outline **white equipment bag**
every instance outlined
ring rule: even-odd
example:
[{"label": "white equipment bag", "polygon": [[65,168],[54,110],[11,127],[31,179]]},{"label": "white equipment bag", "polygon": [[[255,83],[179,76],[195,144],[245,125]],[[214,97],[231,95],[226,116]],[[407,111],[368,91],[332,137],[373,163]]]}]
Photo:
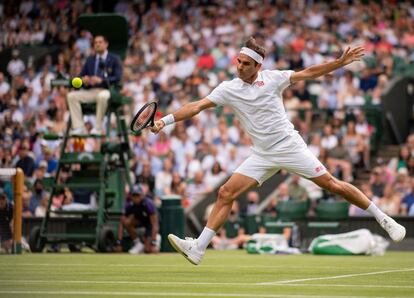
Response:
[{"label": "white equipment bag", "polygon": [[381,236],[372,234],[368,229],[360,229],[347,233],[323,235],[314,239],[310,245],[309,250],[313,254],[336,255],[383,255],[390,243]]}]

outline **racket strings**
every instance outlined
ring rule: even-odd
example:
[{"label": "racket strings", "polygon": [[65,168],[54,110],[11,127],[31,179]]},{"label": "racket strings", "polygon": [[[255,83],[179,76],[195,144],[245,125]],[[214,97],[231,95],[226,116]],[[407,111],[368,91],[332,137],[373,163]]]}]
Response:
[{"label": "racket strings", "polygon": [[143,128],[147,125],[149,120],[153,115],[157,106],[150,104],[139,114],[133,126],[134,128],[134,130],[139,130]]}]

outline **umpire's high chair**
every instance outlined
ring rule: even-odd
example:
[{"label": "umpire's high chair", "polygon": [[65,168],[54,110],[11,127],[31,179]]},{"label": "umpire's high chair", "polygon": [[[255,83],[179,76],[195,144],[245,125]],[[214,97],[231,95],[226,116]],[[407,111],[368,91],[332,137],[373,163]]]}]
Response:
[{"label": "umpire's high chair", "polygon": [[[110,86],[111,95],[106,113],[106,135],[70,135],[71,120],[68,121],[66,132],[63,136],[53,135],[45,135],[45,139],[61,139],[62,143],[59,162],[55,177],[47,178],[43,181],[50,190],[50,197],[46,214],[41,225],[33,228],[30,233],[29,244],[33,252],[41,252],[47,243],[68,243],[71,250],[78,250],[77,244],[83,244],[101,252],[112,251],[116,240],[115,236],[125,198],[125,184],[131,185],[128,166],[131,155],[128,137],[128,131],[122,106],[131,104],[131,99],[121,95],[115,86]],[[95,34],[102,34],[107,37],[112,51],[124,56],[127,43],[127,24],[124,17],[113,14],[98,14],[96,15],[82,15],[79,19],[80,25]],[[95,206],[90,205],[86,208],[71,209],[61,208],[56,210],[52,209],[52,202],[54,197],[64,192],[66,187],[74,193],[83,194],[97,198]],[[97,138],[100,142],[100,150],[96,152],[83,152],[82,143],[88,138]],[[95,104],[82,104],[83,114],[95,113]],[[53,86],[70,86],[70,80],[60,79],[52,82]],[[116,135],[111,134],[111,120],[114,116],[116,123]],[[58,216],[59,223],[53,226],[49,224],[54,216]],[[64,173],[70,176],[64,180]],[[70,150],[70,142],[74,150]]]}]

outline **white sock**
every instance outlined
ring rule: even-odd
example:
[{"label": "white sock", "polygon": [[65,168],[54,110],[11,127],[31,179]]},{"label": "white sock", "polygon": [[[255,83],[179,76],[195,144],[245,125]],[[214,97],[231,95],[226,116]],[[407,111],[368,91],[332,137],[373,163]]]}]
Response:
[{"label": "white sock", "polygon": [[199,249],[205,251],[212,239],[216,234],[217,233],[213,230],[208,228],[209,227],[204,227],[203,231],[197,239]]},{"label": "white sock", "polygon": [[380,210],[372,201],[371,203],[367,209],[365,210],[368,212],[376,218],[377,222],[381,222],[381,220],[388,216]]}]

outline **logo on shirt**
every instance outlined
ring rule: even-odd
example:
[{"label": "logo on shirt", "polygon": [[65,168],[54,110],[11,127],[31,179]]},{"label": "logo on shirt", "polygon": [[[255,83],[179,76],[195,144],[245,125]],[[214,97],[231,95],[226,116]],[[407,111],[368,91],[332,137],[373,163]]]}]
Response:
[{"label": "logo on shirt", "polygon": [[255,84],[259,87],[263,87],[264,85],[264,81],[259,81]]},{"label": "logo on shirt", "polygon": [[319,166],[315,168],[315,171],[318,173],[323,170],[323,166]]}]

